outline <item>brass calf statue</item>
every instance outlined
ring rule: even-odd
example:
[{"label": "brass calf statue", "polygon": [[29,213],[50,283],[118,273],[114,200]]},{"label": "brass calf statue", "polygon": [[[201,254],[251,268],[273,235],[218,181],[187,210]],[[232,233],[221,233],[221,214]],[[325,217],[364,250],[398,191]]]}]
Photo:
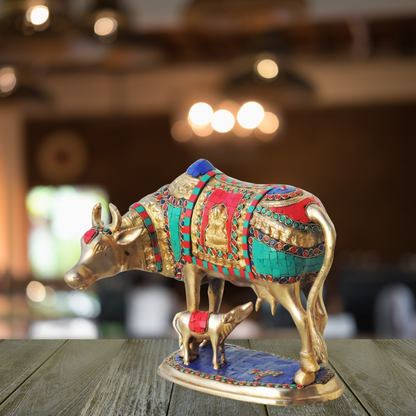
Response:
[{"label": "brass calf statue", "polygon": [[222,365],[226,363],[225,350],[224,344],[225,340],[238,324],[242,322],[253,310],[253,304],[250,302],[237,307],[225,314],[218,314],[214,313],[210,314],[207,323],[205,332],[201,333],[195,332],[190,329],[190,322],[192,313],[187,311],[176,314],[173,321],[173,325],[179,336],[179,344],[183,346],[183,351],[184,355],[183,360],[185,365],[189,365],[191,358],[191,348],[190,343],[195,340],[198,345],[203,341],[210,340],[213,348],[213,365],[216,370],[220,369],[218,358],[218,347],[220,348]]}]

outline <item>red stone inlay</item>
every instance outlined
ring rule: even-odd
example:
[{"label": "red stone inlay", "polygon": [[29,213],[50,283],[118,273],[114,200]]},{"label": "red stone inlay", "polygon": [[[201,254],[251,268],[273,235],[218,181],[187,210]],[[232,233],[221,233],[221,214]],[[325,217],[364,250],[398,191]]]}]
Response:
[{"label": "red stone inlay", "polygon": [[96,230],[92,229],[90,229],[84,234],[83,239],[85,243],[86,244],[87,244],[98,234]]},{"label": "red stone inlay", "polygon": [[189,325],[190,330],[196,333],[204,333],[207,331],[208,327],[208,321],[210,313],[211,312],[195,311],[191,314]]},{"label": "red stone inlay", "polygon": [[322,207],[322,204],[318,198],[314,197],[308,197],[298,202],[288,206],[282,207],[270,207],[270,211],[271,210],[277,213],[281,213],[291,218],[296,221],[305,222],[310,222],[309,218],[307,217],[305,209],[308,204],[315,203]]},{"label": "red stone inlay", "polygon": [[209,214],[210,209],[216,205],[225,204],[227,211],[227,218],[226,229],[228,240],[228,252],[231,252],[231,237],[230,239],[232,225],[233,215],[236,210],[240,200],[244,196],[240,193],[230,193],[217,188],[209,197],[204,209],[203,217],[201,227],[201,245],[204,245],[204,237],[205,230],[208,224]]}]

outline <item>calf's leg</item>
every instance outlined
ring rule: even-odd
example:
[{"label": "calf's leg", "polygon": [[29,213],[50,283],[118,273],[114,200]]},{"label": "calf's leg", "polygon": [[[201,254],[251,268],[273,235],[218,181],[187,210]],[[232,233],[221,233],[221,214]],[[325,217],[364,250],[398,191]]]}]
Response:
[{"label": "calf's leg", "polygon": [[226,364],[227,362],[225,354],[225,347],[224,342],[226,341],[222,341],[220,344],[221,359],[222,365]]},{"label": "calf's leg", "polygon": [[212,344],[213,354],[213,359],[212,363],[215,370],[219,370],[218,351],[218,338],[215,334],[215,336],[211,336],[210,339]]}]

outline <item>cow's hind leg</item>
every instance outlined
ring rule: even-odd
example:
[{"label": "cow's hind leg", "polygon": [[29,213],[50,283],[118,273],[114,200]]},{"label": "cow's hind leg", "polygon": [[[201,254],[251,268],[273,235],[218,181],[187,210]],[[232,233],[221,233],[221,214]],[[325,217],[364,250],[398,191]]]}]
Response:
[{"label": "cow's hind leg", "polygon": [[301,385],[308,385],[315,381],[315,372],[319,370],[315,355],[313,351],[309,332],[306,312],[301,304],[299,293],[300,289],[300,282],[289,284],[272,283],[268,282],[268,286],[271,294],[290,314],[297,328],[300,335],[302,346],[300,354],[300,365],[301,369],[297,372],[294,378],[295,383]]}]

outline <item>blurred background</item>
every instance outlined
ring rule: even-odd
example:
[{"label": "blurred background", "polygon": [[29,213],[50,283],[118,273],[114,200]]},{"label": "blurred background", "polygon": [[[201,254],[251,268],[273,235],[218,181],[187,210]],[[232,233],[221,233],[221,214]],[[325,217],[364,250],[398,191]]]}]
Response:
[{"label": "blurred background", "polygon": [[[63,282],[63,274],[78,261],[81,235],[91,226],[91,209],[99,201],[105,206],[104,217],[108,219],[108,202],[114,203],[123,215],[131,204],[182,174],[193,161],[204,157],[229,176],[250,182],[291,184],[310,191],[322,200],[336,227],[338,236],[335,260],[324,290],[329,317],[326,338],[416,338],[416,260],[415,227],[416,83],[416,2],[412,0],[256,0],[0,0],[0,338],[117,338],[176,337],[170,322],[177,311],[186,309],[183,283],[154,274],[132,271],[94,283],[86,292],[74,292]],[[269,305],[264,303],[259,313],[254,313],[232,334],[238,338],[297,338],[297,333],[289,316],[281,307],[272,318]],[[223,312],[255,298],[254,292],[226,284],[222,308]],[[208,307],[204,286],[201,310]]]}]

